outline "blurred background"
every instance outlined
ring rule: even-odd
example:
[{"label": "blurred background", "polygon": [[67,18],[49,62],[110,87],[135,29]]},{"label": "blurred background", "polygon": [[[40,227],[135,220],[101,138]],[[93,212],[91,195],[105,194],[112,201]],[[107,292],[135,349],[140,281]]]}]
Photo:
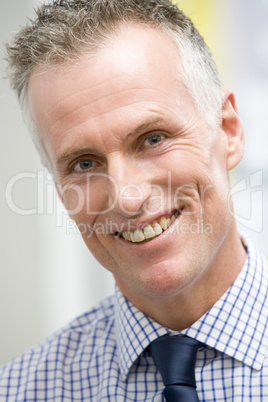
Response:
[{"label": "blurred background", "polygon": [[[33,14],[33,8],[40,2],[36,0],[1,0],[0,29],[1,72],[0,87],[1,154],[0,159],[1,209],[0,324],[0,366],[91,307],[104,297],[113,293],[113,277],[96,262],[84,245],[74,225],[69,219],[56,197],[51,177],[42,167],[23,121],[17,101],[4,76],[5,65],[3,52],[4,44]],[[211,48],[221,73],[225,87],[229,87],[235,92],[238,108],[246,133],[246,153],[242,163],[231,173],[231,184],[237,218],[241,231],[249,235],[268,257],[268,161],[268,94],[268,0],[253,1],[248,0],[182,0],[177,2],[186,13],[195,23]]]}]

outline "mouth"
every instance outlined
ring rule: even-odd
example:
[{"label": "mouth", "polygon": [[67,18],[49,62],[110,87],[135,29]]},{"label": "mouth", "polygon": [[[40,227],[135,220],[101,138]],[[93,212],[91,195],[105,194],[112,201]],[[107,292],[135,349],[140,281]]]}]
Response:
[{"label": "mouth", "polygon": [[171,226],[176,219],[181,215],[182,210],[178,210],[169,217],[163,216],[153,223],[149,224],[144,227],[139,229],[131,230],[124,231],[120,233],[120,237],[124,238],[127,241],[134,243],[143,243],[152,240],[160,235]]}]

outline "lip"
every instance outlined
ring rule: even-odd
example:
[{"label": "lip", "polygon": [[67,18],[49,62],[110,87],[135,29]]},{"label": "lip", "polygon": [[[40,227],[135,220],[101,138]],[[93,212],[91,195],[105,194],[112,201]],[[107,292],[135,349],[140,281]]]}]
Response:
[{"label": "lip", "polygon": [[[158,248],[161,246],[165,246],[165,242],[166,243],[170,240],[169,237],[176,229],[182,216],[181,212],[179,215],[169,228],[164,231],[160,235],[155,237],[154,239],[143,242],[138,243],[134,243],[126,240],[118,233],[115,237],[116,241],[122,242],[122,245],[124,248],[135,249],[135,252],[139,251],[140,252],[144,252],[148,251],[152,248]],[[165,216],[170,217],[170,213],[165,215],[161,215],[160,217]],[[140,226],[139,229],[141,228]]]}]

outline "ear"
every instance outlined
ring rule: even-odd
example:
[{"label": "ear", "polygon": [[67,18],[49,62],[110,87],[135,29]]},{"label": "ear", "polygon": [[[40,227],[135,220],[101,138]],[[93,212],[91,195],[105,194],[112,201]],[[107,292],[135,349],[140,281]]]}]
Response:
[{"label": "ear", "polygon": [[227,155],[226,164],[227,170],[230,170],[236,166],[241,160],[244,154],[244,149],[245,143],[243,126],[239,117],[237,109],[234,95],[232,91],[227,89],[223,94],[222,120],[221,128],[227,136],[228,147],[227,148]]}]

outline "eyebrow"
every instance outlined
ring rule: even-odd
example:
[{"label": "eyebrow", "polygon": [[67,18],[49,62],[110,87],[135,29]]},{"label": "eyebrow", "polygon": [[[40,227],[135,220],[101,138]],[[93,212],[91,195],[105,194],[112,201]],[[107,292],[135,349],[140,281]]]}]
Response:
[{"label": "eyebrow", "polygon": [[129,137],[134,136],[143,132],[145,132],[151,129],[152,129],[153,126],[155,126],[163,121],[163,119],[158,117],[155,117],[155,118],[148,121],[147,121],[125,135],[124,140],[128,139]]},{"label": "eyebrow", "polygon": [[[59,167],[63,164],[70,159],[71,159],[82,154],[94,154],[98,153],[95,148],[87,147],[81,147],[77,148],[72,148],[71,150],[67,150],[57,159],[56,163],[57,167]],[[130,137],[135,136],[143,132],[145,132],[151,129],[163,121],[163,119],[158,117],[155,118],[143,123],[133,130],[129,132],[124,136],[123,140],[125,141]]]},{"label": "eyebrow", "polygon": [[73,148],[70,150],[68,150],[65,152],[57,159],[56,164],[56,165],[58,168],[70,159],[74,158],[82,154],[91,154],[96,152],[97,151],[92,148],[86,147],[82,147],[77,148]]}]

